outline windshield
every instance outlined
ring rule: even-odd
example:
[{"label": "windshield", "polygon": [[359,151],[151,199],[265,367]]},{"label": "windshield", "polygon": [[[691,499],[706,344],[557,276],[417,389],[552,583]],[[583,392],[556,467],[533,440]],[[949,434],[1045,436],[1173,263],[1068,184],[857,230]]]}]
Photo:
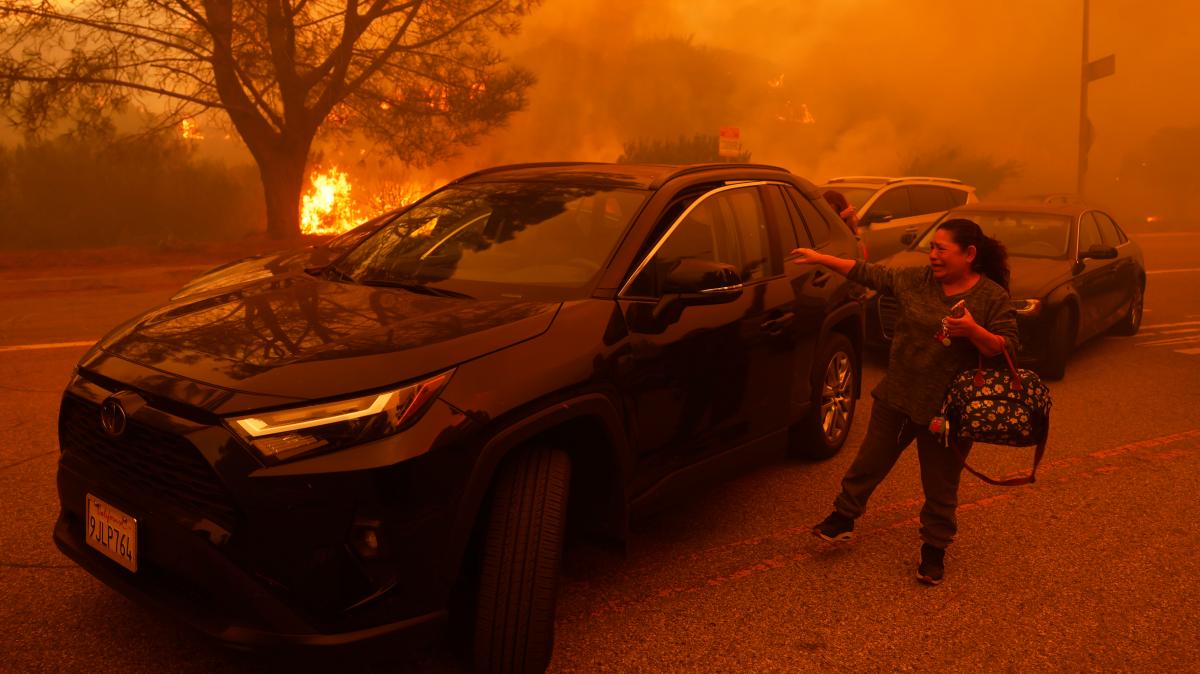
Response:
[{"label": "windshield", "polygon": [[[1071,223],[1070,216],[1039,213],[1013,212],[969,212],[955,211],[941,218],[965,218],[976,222],[987,235],[997,239],[1005,245],[1009,255],[1018,257],[1059,258],[1066,255]],[[923,252],[929,252],[931,242],[937,226],[929,228],[914,248]]]},{"label": "windshield", "polygon": [[460,281],[475,284],[577,288],[587,284],[595,275],[646,198],[647,192],[604,186],[530,182],[471,184],[444,189],[395,218],[337,262],[337,272],[351,281],[368,284],[424,284]]},{"label": "windshield", "polygon": [[824,191],[835,191],[845,196],[848,202],[857,210],[861,210],[863,206],[870,197],[878,191],[876,188],[869,188],[847,187],[826,185],[821,188]]}]

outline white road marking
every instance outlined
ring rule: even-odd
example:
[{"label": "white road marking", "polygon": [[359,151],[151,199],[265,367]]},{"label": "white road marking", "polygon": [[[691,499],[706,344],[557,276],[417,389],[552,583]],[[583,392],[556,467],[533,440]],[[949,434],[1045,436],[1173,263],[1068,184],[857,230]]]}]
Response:
[{"label": "white road marking", "polygon": [[1148,275],[1155,274],[1185,273],[1200,273],[1200,268],[1181,268],[1177,269],[1151,270],[1144,272]]},{"label": "white road marking", "polygon": [[1180,349],[1176,350],[1174,352],[1189,355],[1200,355],[1200,348],[1192,348],[1190,349]]},{"label": "white road marking", "polygon": [[34,344],[7,346],[0,346],[0,352],[8,352],[49,349],[78,347],[85,346],[91,346],[96,343],[96,340],[86,341]]},{"label": "white road marking", "polygon": [[1200,326],[1196,327],[1167,330],[1154,330],[1141,332],[1138,336],[1140,338],[1150,337],[1151,338],[1166,335],[1195,333],[1200,332]]},{"label": "white road marking", "polygon": [[1155,324],[1143,324],[1140,329],[1147,330],[1151,330],[1159,328],[1174,327],[1192,325],[1200,325],[1200,320],[1195,321],[1188,321],[1171,323]]},{"label": "white road marking", "polygon": [[1200,335],[1196,335],[1187,337],[1162,339],[1151,341],[1141,342],[1136,345],[1140,346],[1159,346],[1183,344],[1200,343]]}]

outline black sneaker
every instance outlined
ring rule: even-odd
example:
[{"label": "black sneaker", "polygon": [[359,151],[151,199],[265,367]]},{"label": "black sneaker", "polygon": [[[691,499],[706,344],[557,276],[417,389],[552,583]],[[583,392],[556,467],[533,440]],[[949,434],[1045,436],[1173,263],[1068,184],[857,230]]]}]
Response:
[{"label": "black sneaker", "polygon": [[845,542],[851,540],[853,536],[854,520],[835,511],[822,521],[813,527],[812,531],[814,535],[828,542]]},{"label": "black sneaker", "polygon": [[944,575],[944,560],[945,550],[926,543],[921,546],[921,561],[917,573],[918,580],[928,585],[935,586],[942,582]]}]

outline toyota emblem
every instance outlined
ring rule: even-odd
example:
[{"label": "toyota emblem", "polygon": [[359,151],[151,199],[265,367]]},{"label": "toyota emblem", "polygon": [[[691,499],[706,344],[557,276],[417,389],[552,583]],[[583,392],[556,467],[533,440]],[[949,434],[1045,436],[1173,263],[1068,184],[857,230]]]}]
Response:
[{"label": "toyota emblem", "polygon": [[125,430],[127,422],[127,416],[126,411],[120,401],[116,396],[111,396],[102,403],[100,414],[100,422],[103,429],[109,436],[116,437],[122,435]]}]

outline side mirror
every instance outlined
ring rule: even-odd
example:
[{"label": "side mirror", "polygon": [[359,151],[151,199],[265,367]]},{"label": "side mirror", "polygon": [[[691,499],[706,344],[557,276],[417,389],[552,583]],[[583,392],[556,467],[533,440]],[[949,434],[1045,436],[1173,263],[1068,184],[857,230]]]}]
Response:
[{"label": "side mirror", "polygon": [[882,212],[871,212],[861,219],[860,226],[869,226],[875,223],[885,223],[891,221],[893,217],[892,213]]},{"label": "side mirror", "polygon": [[668,271],[663,283],[663,295],[653,313],[656,318],[669,314],[677,319],[677,311],[686,306],[723,304],[734,301],[742,295],[743,291],[742,279],[733,265],[703,260],[686,258],[678,261],[672,269]]},{"label": "side mirror", "polygon": [[1119,256],[1115,247],[1109,246],[1102,244],[1094,244],[1087,250],[1080,253],[1079,260],[1090,259],[1096,259],[1101,260],[1114,259]]},{"label": "side mirror", "polygon": [[734,300],[742,294],[742,281],[736,269],[732,265],[704,260],[690,259],[685,258],[679,261],[667,274],[663,287],[663,295],[677,295],[686,304],[718,304]]}]

